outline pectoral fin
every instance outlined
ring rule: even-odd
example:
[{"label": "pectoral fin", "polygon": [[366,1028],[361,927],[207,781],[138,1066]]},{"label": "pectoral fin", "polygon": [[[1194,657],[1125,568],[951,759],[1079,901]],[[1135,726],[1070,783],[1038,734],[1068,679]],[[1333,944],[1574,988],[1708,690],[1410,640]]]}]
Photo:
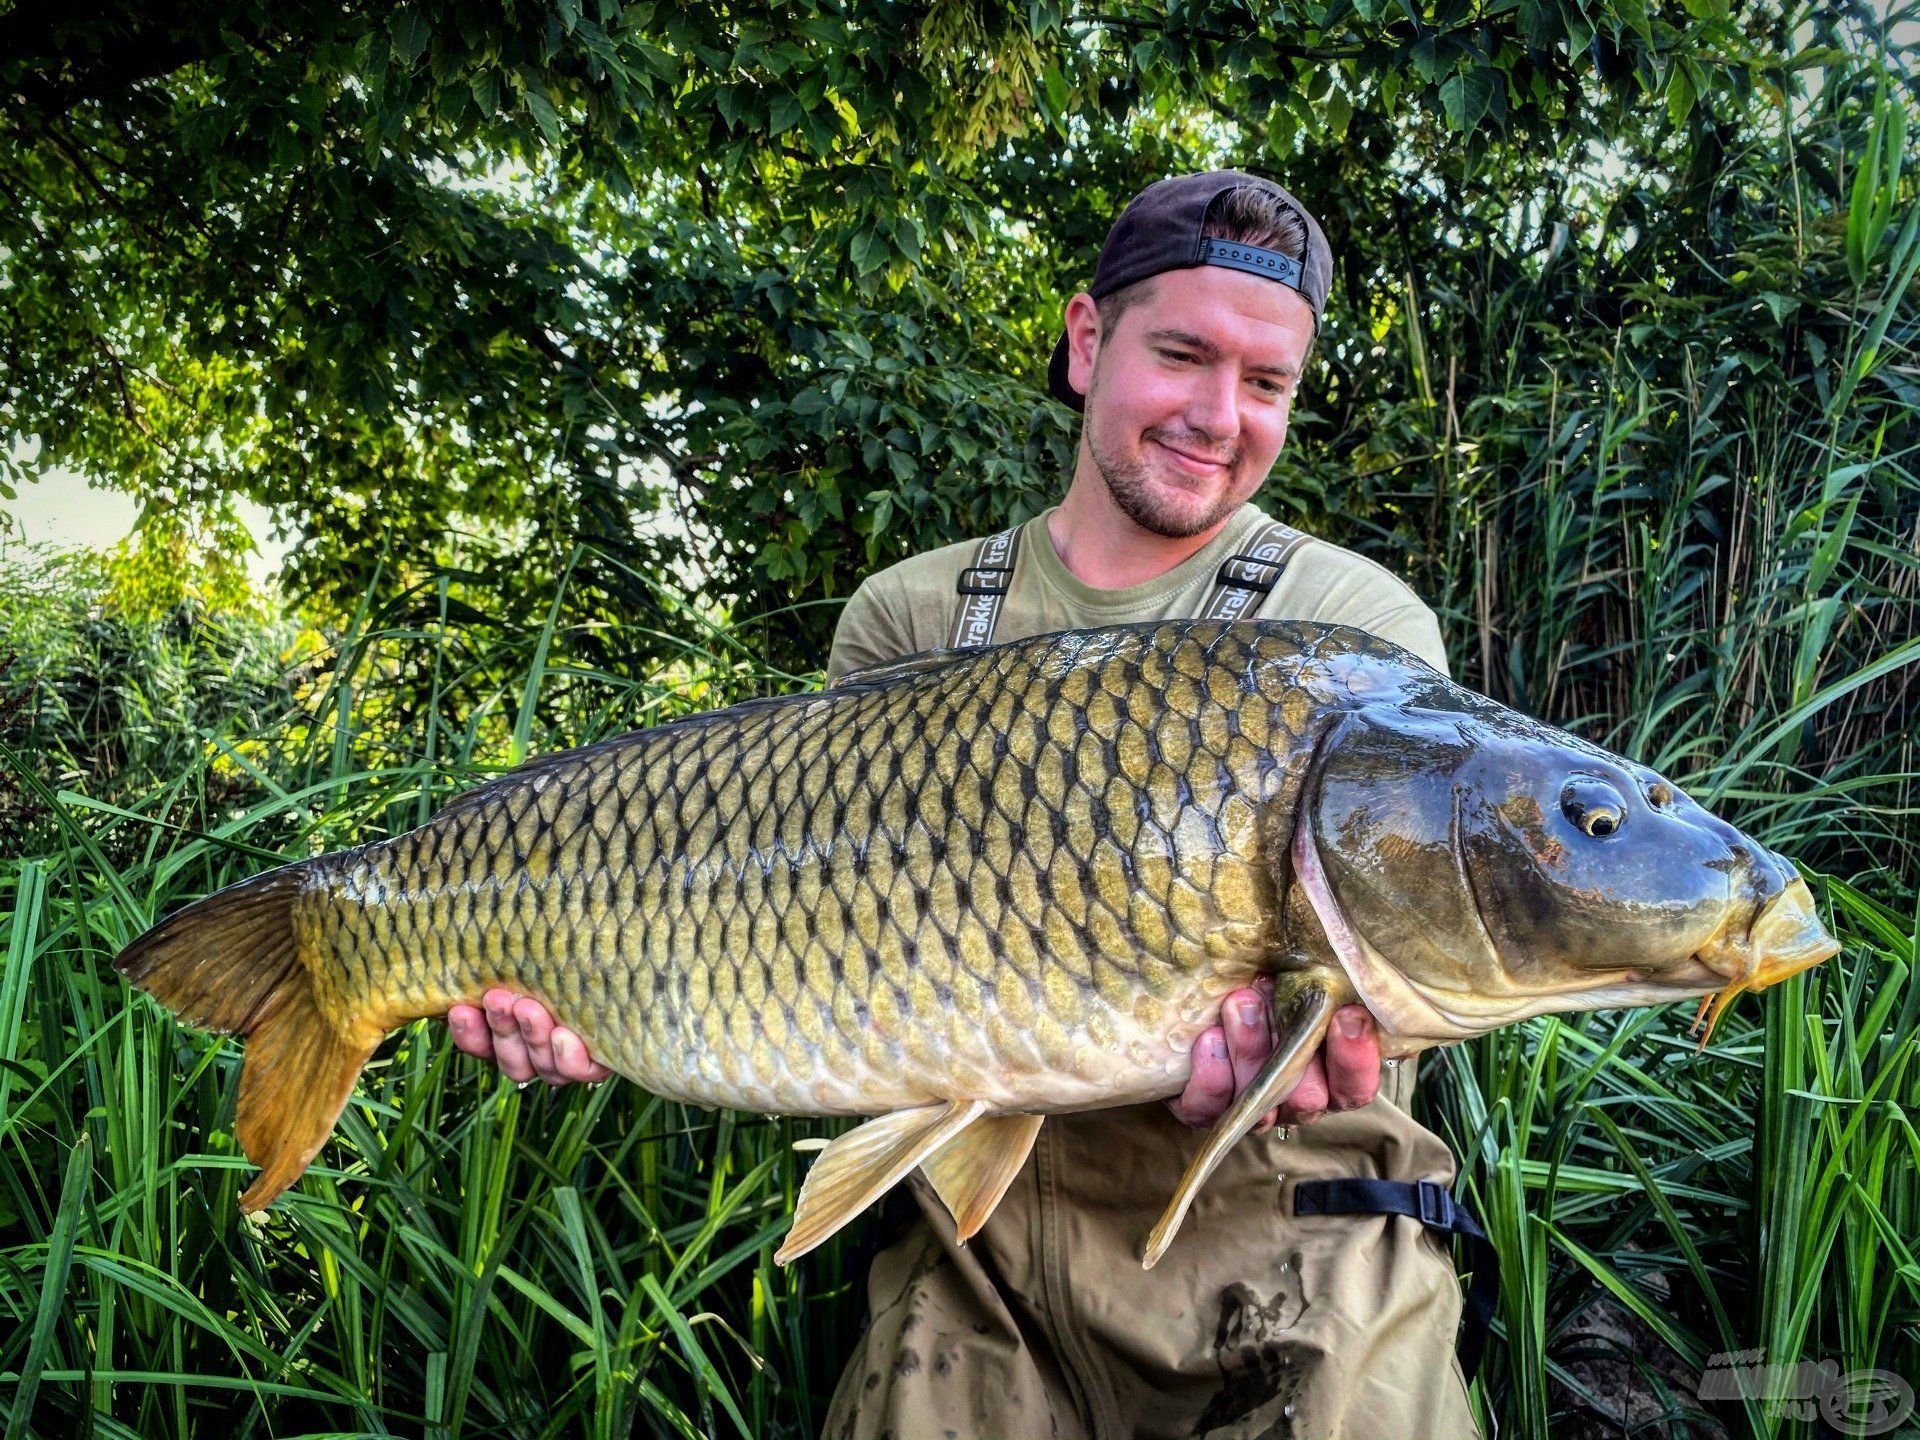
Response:
[{"label": "pectoral fin", "polygon": [[980,1118],[922,1163],[922,1168],[954,1218],[959,1241],[965,1242],[985,1224],[1029,1154],[1044,1118],[1040,1115],[1014,1114]]},{"label": "pectoral fin", "polygon": [[788,1263],[825,1241],[869,1204],[980,1117],[987,1107],[984,1101],[955,1101],[898,1112],[868,1121],[832,1142],[819,1156],[808,1175],[798,1199],[794,1221],[775,1259],[777,1263]]},{"label": "pectoral fin", "polygon": [[1254,1079],[1209,1133],[1206,1143],[1191,1159],[1167,1208],[1149,1238],[1142,1260],[1145,1268],[1152,1268],[1169,1246],[1197,1192],[1233,1144],[1254,1128],[1264,1114],[1288,1096],[1321,1046],[1336,1006],[1333,985],[1346,992],[1345,980],[1321,969],[1285,973],[1277,978],[1272,1012],[1274,1049]]}]

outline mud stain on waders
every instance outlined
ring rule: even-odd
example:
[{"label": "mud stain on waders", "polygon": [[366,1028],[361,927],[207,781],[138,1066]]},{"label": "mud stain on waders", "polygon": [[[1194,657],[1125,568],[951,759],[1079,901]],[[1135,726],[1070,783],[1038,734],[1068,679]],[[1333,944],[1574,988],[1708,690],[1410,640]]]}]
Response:
[{"label": "mud stain on waders", "polygon": [[1264,1300],[1247,1284],[1235,1283],[1224,1290],[1213,1350],[1224,1382],[1194,1425],[1194,1437],[1241,1434],[1238,1427],[1268,1407],[1278,1407],[1244,1432],[1276,1437],[1293,1434],[1291,1396],[1300,1382],[1291,1332],[1307,1307],[1300,1279],[1300,1257],[1296,1252],[1283,1269],[1284,1282],[1280,1290]]}]

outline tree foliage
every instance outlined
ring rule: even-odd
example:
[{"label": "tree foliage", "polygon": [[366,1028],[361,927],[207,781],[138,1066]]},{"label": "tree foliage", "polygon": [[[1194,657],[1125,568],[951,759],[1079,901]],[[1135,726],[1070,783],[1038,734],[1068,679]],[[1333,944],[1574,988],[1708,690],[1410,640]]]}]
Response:
[{"label": "tree foliage", "polygon": [[[32,465],[64,464],[143,496],[153,517],[178,506],[216,512],[236,493],[269,504],[299,536],[290,583],[346,604],[382,558],[410,567],[464,557],[501,593],[558,570],[576,538],[597,540],[644,573],[670,568],[741,614],[844,593],[868,566],[1029,513],[1055,493],[1071,459],[1071,420],[1039,382],[1064,299],[1087,280],[1105,225],[1138,186],[1179,168],[1229,162],[1276,172],[1320,213],[1340,259],[1322,377],[1283,473],[1366,446],[1368,413],[1407,394],[1372,342],[1398,312],[1473,291],[1557,232],[1597,264],[1649,196],[1625,194],[1594,214],[1577,174],[1596,145],[1676,182],[1703,181],[1824,52],[1847,13],[1732,8],[1726,0],[1247,4],[806,3],[753,7],[580,1],[63,7],[34,0],[0,17],[0,275],[11,293],[0,360],[7,430],[38,441]],[[830,615],[815,609],[782,620],[773,638],[796,663],[817,662]],[[609,568],[584,593],[630,613],[650,600]],[[1630,284],[1606,284],[1591,323],[1615,322],[1635,304]],[[1514,336],[1466,333],[1462,347],[1501,345]]]}]

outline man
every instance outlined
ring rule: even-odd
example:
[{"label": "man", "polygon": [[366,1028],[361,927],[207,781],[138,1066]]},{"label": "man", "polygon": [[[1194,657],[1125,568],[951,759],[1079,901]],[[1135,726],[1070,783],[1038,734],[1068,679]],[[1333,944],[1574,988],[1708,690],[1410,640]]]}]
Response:
[{"label": "man", "polygon": [[[1346,1006],[1301,1084],[1208,1180],[1173,1247],[1152,1272],[1137,1257],[1204,1127],[1223,1113],[1271,1049],[1264,995],[1250,988],[1227,997],[1220,1024],[1199,1037],[1186,1090],[1169,1103],[1049,1117],[1028,1161],[985,1228],[962,1248],[941,1202],[915,1174],[919,1219],[873,1263],[871,1324],[831,1403],[826,1436],[988,1440],[1052,1437],[1477,1435],[1452,1344],[1462,1304],[1445,1239],[1402,1215],[1309,1212],[1302,1181],[1451,1181],[1447,1147],[1408,1116],[1412,1069],[1395,1069],[1383,1090],[1378,1045],[1365,1007]],[[854,670],[937,646],[1203,613],[1344,622],[1400,643],[1444,672],[1447,660],[1433,612],[1379,565],[1275,524],[1248,502],[1276,460],[1331,280],[1331,254],[1316,222],[1283,188],[1239,171],[1161,180],[1133,200],[1106,238],[1091,291],[1073,296],[1049,373],[1053,393],[1085,415],[1074,474],[1063,501],[1012,532],[919,555],[867,579],[848,602],[831,647],[830,683]],[[449,1016],[461,1048],[495,1058],[513,1079],[597,1079],[605,1074],[536,1002],[499,991]]]}]

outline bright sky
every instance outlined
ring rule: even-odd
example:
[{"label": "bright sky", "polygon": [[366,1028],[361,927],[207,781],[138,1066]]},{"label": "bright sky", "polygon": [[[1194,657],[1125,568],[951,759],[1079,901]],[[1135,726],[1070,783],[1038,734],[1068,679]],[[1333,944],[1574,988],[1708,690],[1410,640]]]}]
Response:
[{"label": "bright sky", "polygon": [[[55,468],[36,481],[21,485],[16,500],[0,503],[6,533],[31,543],[44,542],[109,550],[132,532],[138,509],[135,500],[120,492],[87,484],[83,476]],[[243,498],[236,502],[236,511],[253,536],[258,552],[248,559],[248,572],[255,582],[264,586],[276,576],[289,546],[272,539],[271,515],[265,508]]]}]

